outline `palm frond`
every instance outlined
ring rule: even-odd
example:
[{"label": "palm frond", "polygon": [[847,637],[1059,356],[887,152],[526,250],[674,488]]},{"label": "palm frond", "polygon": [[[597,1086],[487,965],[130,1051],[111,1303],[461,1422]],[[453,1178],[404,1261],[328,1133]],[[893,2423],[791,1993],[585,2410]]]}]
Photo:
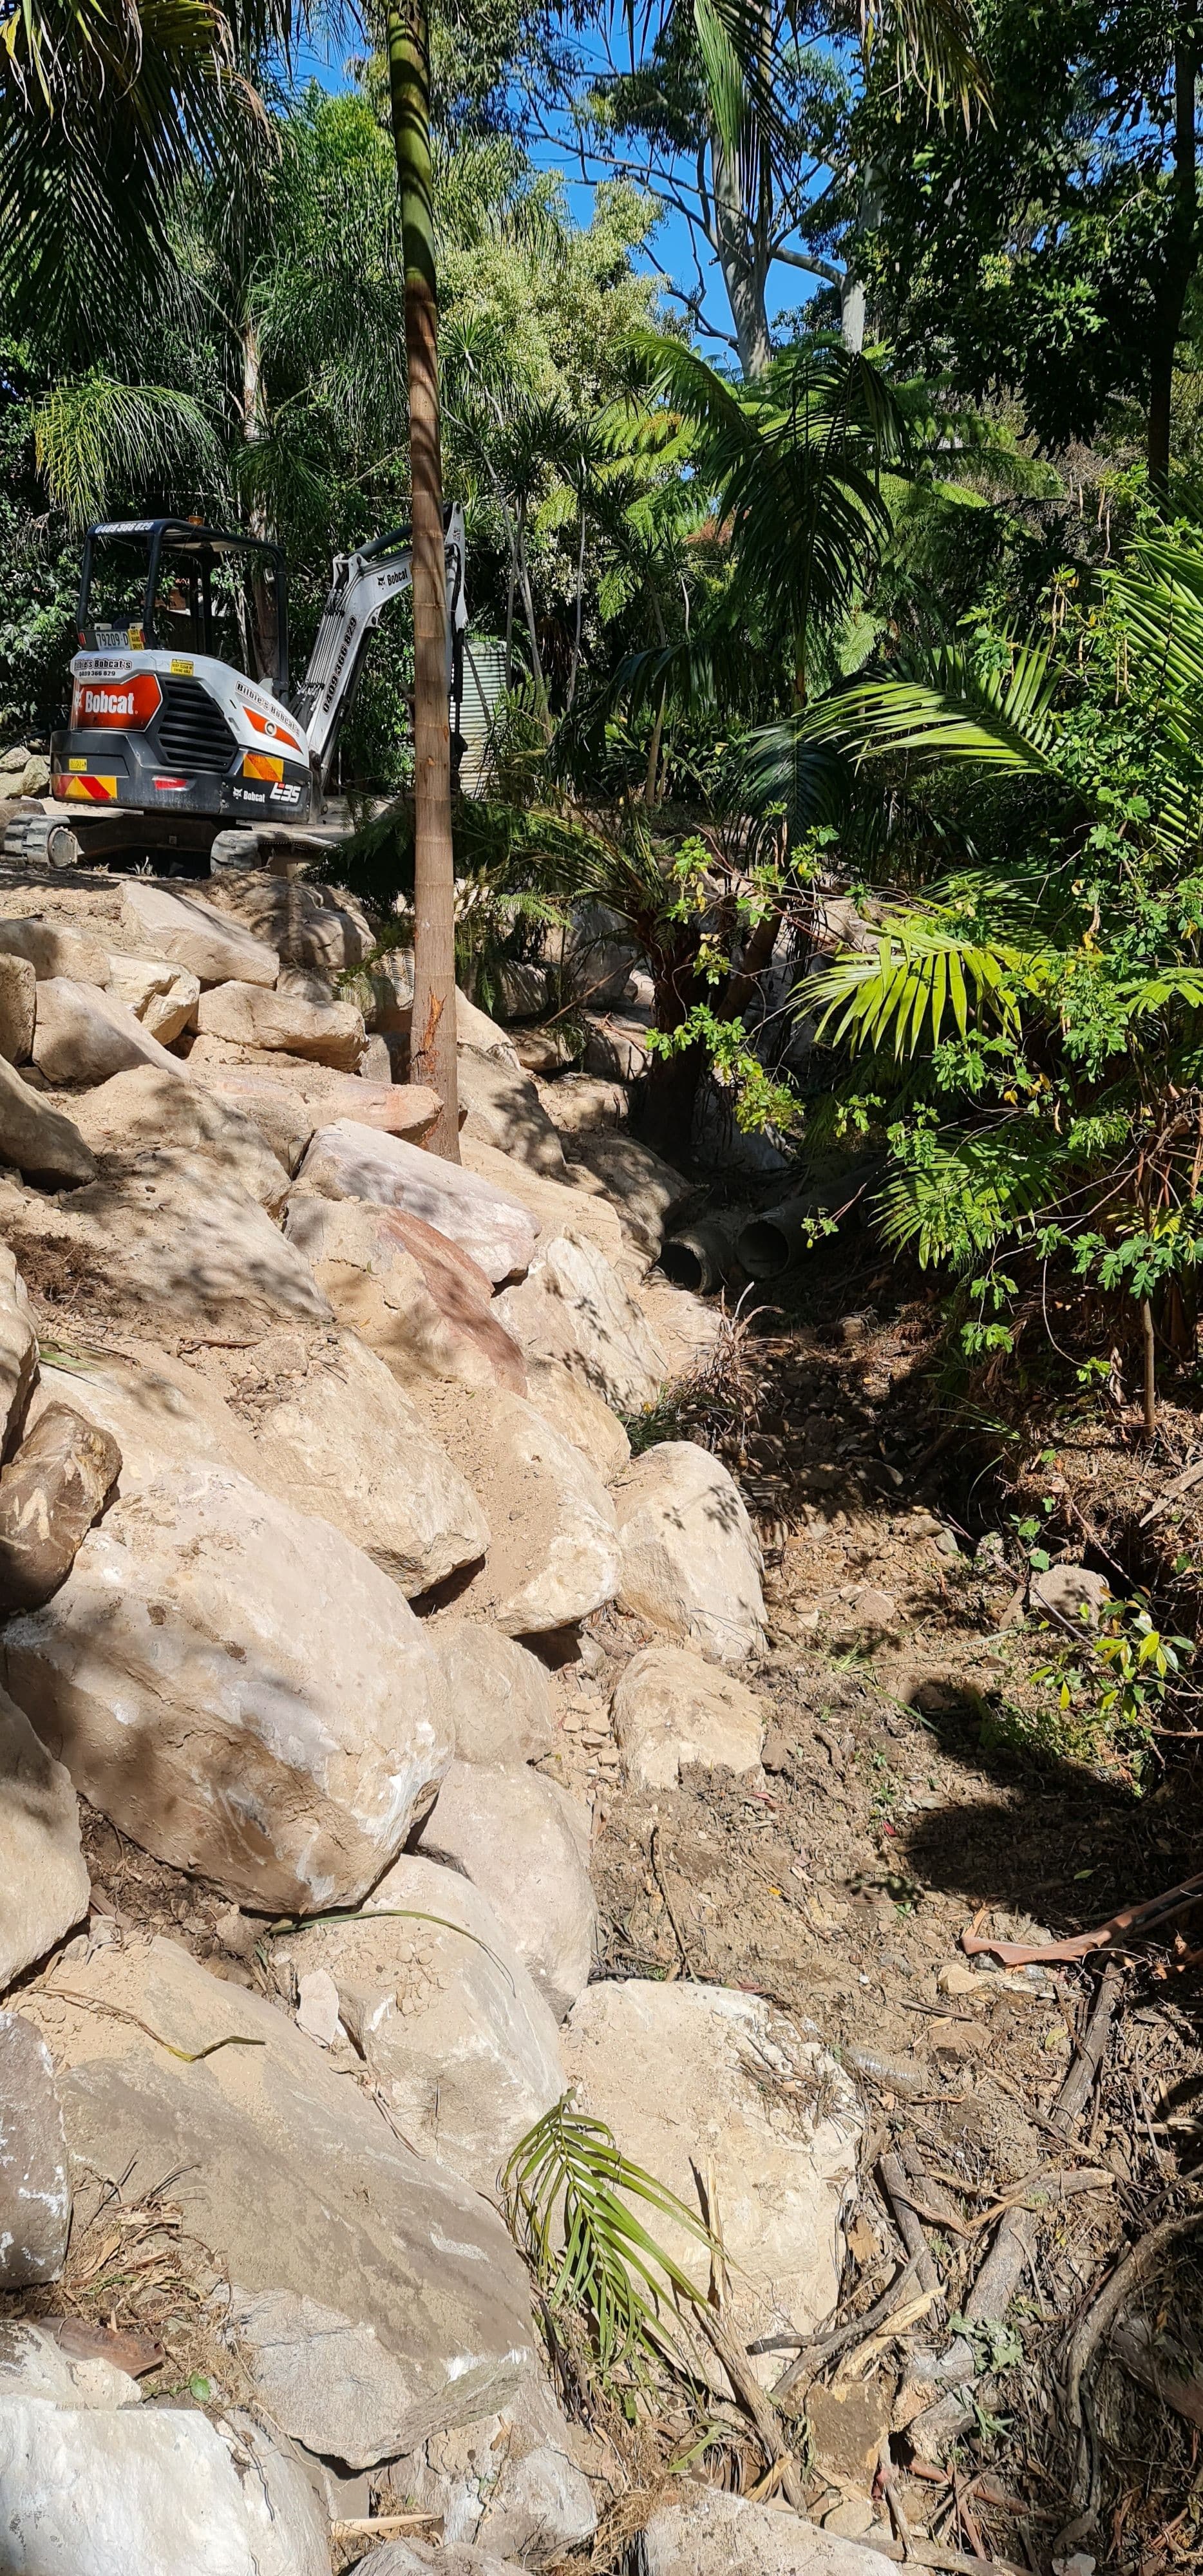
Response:
[{"label": "palm frond", "polygon": [[76,530],[103,513],[112,494],[135,498],[158,479],[165,484],[186,471],[191,478],[219,473],[221,451],[212,423],[194,397],[168,386],[126,384],[96,369],[79,379],[56,385],[33,415],[36,460],[53,500]]},{"label": "palm frond", "polygon": [[1004,1235],[1038,1216],[1055,1195],[1058,1171],[1071,1157],[1065,1144],[1045,1124],[1017,1120],[1002,1128],[926,1138],[921,1155],[887,1181],[876,1204],[882,1238],[894,1249],[914,1249],[923,1267],[946,1260],[963,1267],[991,1249]]},{"label": "palm frond", "polygon": [[971,1022],[989,1018],[998,1026],[1015,1022],[1018,993],[1030,988],[1039,971],[1039,961],[1008,945],[979,943],[935,921],[894,911],[873,949],[843,952],[828,969],[799,986],[796,998],[800,1010],[820,1015],[816,1034],[858,1050],[883,1048],[892,1037],[895,1057],[914,1056],[926,1030],[928,1045],[935,1046],[950,1023],[964,1038]]},{"label": "palm frond", "polygon": [[982,56],[980,22],[973,0],[868,0],[863,14],[870,45],[887,45],[893,57],[896,86],[900,89],[918,87],[930,108],[942,114],[951,103],[959,107],[968,126],[976,110],[990,111],[990,82]]}]

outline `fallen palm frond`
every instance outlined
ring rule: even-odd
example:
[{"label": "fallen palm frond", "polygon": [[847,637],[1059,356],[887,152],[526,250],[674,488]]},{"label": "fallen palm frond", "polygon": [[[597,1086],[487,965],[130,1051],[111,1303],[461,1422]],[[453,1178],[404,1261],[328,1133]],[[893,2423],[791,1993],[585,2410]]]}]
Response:
[{"label": "fallen palm frond", "polygon": [[510,2228],[534,2275],[550,2313],[573,2310],[588,2323],[598,2374],[605,2385],[623,2365],[637,2378],[683,2356],[674,2330],[678,2311],[702,2311],[707,2295],[641,2221],[640,2208],[668,2219],[688,2233],[712,2260],[721,2251],[711,2228],[672,2191],[622,2153],[606,2123],[577,2109],[567,2094],[519,2141],[502,2178],[503,2199]]}]

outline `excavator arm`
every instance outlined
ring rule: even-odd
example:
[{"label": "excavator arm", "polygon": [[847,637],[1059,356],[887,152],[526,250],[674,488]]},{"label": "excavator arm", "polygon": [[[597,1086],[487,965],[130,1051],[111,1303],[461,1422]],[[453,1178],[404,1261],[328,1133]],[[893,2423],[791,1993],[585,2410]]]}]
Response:
[{"label": "excavator arm", "polygon": [[[388,604],[412,585],[412,554],[407,526],[386,534],[354,554],[335,558],[332,581],[305,674],[290,700],[291,710],[303,729],[315,771],[324,785],[339,728],[352,702],[370,636]],[[467,624],[465,535],[462,509],[453,504],[444,509],[444,538],[447,585],[448,681],[452,734],[458,733],[462,688],[463,638]]]}]

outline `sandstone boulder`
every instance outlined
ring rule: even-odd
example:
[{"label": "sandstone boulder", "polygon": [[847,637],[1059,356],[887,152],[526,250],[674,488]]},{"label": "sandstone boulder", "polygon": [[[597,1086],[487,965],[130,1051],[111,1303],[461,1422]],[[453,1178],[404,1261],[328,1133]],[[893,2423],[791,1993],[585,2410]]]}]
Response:
[{"label": "sandstone boulder", "polygon": [[200,982],[194,974],[167,961],[131,958],[123,955],[110,955],[106,989],[136,1015],[149,1032],[166,1046],[182,1034],[200,997]]},{"label": "sandstone boulder", "polygon": [[1045,1613],[1063,1632],[1097,1628],[1104,1611],[1112,1602],[1111,1588],[1105,1576],[1090,1568],[1077,1564],[1059,1563],[1035,1574],[1031,1583],[1031,1603],[1034,1613]]},{"label": "sandstone boulder", "polygon": [[609,1485],[630,1461],[631,1444],[623,1423],[572,1365],[547,1355],[525,1355],[526,1391],[529,1402],[564,1440],[581,1452],[603,1485]]},{"label": "sandstone boulder", "polygon": [[109,961],[104,947],[88,930],[53,922],[39,914],[0,921],[0,953],[23,957],[32,964],[38,982],[53,978],[64,978],[102,986],[107,982]]},{"label": "sandstone boulder", "polygon": [[0,2012],[0,2290],[13,2291],[58,2278],[65,2260],[71,2217],[71,2201],[66,2142],[50,2053],[35,2023],[11,2012]]},{"label": "sandstone boulder", "polygon": [[6,1989],[23,1970],[45,1956],[87,1914],[90,1891],[88,1871],[82,1855],[77,1798],[65,1768],[49,1755],[21,1709],[0,1693],[0,1990]]},{"label": "sandstone boulder", "polygon": [[413,987],[413,949],[396,948],[374,958],[344,983],[346,998],[354,1000],[362,1011],[366,1027],[376,1034],[408,1038],[412,1019]]},{"label": "sandstone boulder", "polygon": [[182,1463],[120,1500],[82,1545],[67,1583],[44,1609],[10,1619],[0,1644],[6,1687],[86,1796],[137,1842],[170,1865],[208,1875],[233,1897],[261,1908],[301,1913],[358,1901],[397,1852],[448,1766],[452,1739],[438,1661],[397,1586],[327,1522],[304,1517],[232,1471]]},{"label": "sandstone boulder", "polygon": [[634,1614],[722,1663],[739,1663],[761,1645],[765,1626],[759,1546],[740,1493],[725,1466],[689,1440],[657,1444],[634,1459],[612,1487],[621,1545],[620,1601]]},{"label": "sandstone boulder", "polygon": [[[407,2146],[371,2099],[277,2009],[255,1994],[214,1977],[174,1943],[128,1934],[123,1950],[97,1950],[72,1969],[72,1987],[108,2011],[72,2008],[39,1988],[34,2009],[54,2056],[72,2164],[101,2178],[127,2176],[131,2196],[159,2185],[168,2170],[185,2230],[208,2246],[239,2298],[269,2297],[276,2303],[258,2338],[261,2368],[281,2389],[292,2376],[298,2410],[272,2407],[283,2431],[351,2467],[414,2449],[438,2430],[494,2411],[532,2368],[528,2285],[506,2228],[480,2195]],[[302,2343],[308,2303],[318,2310],[308,2371],[284,2370],[282,2346]],[[170,2054],[163,2040],[192,2053],[231,2039],[191,2065]]]},{"label": "sandstone boulder", "polygon": [[19,1439],[38,1366],[38,1348],[27,1292],[10,1245],[0,1242],[0,1456],[8,1456]]},{"label": "sandstone boulder", "polygon": [[417,2539],[388,2541],[374,2553],[377,2562],[374,2576],[432,2576],[474,2576],[514,2576],[520,2562],[498,2559],[492,2551],[467,2547],[431,2545]]},{"label": "sandstone boulder", "polygon": [[546,1668],[530,1650],[483,1622],[470,1619],[436,1627],[432,1638],[443,1668],[459,1760],[493,1767],[536,1761],[552,1751],[554,1742],[550,1685]]},{"label": "sandstone boulder", "polygon": [[375,1350],[402,1384],[443,1377],[482,1387],[495,1383],[524,1393],[527,1378],[520,1348],[493,1311],[489,1279],[467,1252],[430,1226],[403,1211],[350,1199],[329,1199],[297,1194],[289,1202],[285,1234],[308,1261],[313,1277],[338,1317]]},{"label": "sandstone boulder", "polygon": [[18,1171],[30,1180],[58,1187],[83,1184],[95,1177],[96,1162],[76,1123],[41,1099],[8,1062],[0,1060],[0,1162]]},{"label": "sandstone boulder", "polygon": [[517,1068],[518,1061],[511,1034],[471,1001],[457,985],[456,990],[456,1030],[458,1050],[501,1057]]},{"label": "sandstone boulder", "polygon": [[0,2405],[0,2480],[7,2564],[28,2576],[185,2576],[328,2576],[330,2560],[325,2521],[300,2464],[273,2443],[261,2426],[241,2414],[217,2424],[196,2407],[69,2408],[34,2399]]},{"label": "sandstone boulder", "polygon": [[628,1777],[648,1788],[675,1788],[685,1766],[729,1770],[739,1774],[760,1773],[765,1704],[731,1674],[717,1670],[688,1649],[653,1645],[635,1656],[625,1668],[612,1702],[612,1714]]},{"label": "sandstone boulder", "polygon": [[[274,1485],[299,1512],[318,1513],[363,1549],[408,1595],[418,1593],[485,1555],[489,1537],[487,1521],[468,1484],[438,1444],[388,1368],[354,1333],[337,1333],[309,1351],[297,1342],[255,1408],[257,1423],[275,1444]],[[0,1475],[0,1519],[2,1523],[3,1479]]]},{"label": "sandstone boulder", "polygon": [[274,1226],[262,1208],[220,1181],[211,1163],[198,1156],[165,1151],[143,1155],[128,1173],[95,1181],[66,1200],[47,1201],[35,1193],[0,1187],[0,1220],[5,1235],[33,1276],[46,1271],[72,1288],[82,1314],[92,1307],[106,1314],[151,1312],[172,1332],[198,1324],[227,1334],[257,1319],[291,1316],[311,1322],[330,1322],[331,1311],[305,1260]]},{"label": "sandstone boulder", "polygon": [[362,1068],[352,1075],[286,1053],[235,1046],[221,1039],[207,1036],[194,1039],[187,1058],[189,1073],[211,1089],[231,1096],[248,1115],[278,1119],[286,1113],[299,1127],[303,1113],[307,1120],[301,1145],[281,1157],[294,1172],[316,1127],[342,1118],[419,1144],[430,1133],[439,1113],[438,1095],[425,1086],[365,1078]]},{"label": "sandstone boulder", "polygon": [[292,968],[315,968],[336,975],[357,966],[373,945],[372,928],[360,904],[345,890],[316,884],[299,877],[247,869],[214,880],[212,907],[278,954],[282,964]]},{"label": "sandstone boulder", "polygon": [[827,2531],[785,2509],[739,2497],[708,2486],[686,2487],[681,2501],[659,2506],[649,2519],[642,2539],[647,2576],[733,2576],[736,2569],[740,2576],[882,2576],[883,2560],[879,2552]]},{"label": "sandstone boulder", "polygon": [[527,1269],[534,1250],[535,1231],[524,1208],[487,1180],[395,1137],[367,1132],[358,1124],[342,1118],[315,1133],[297,1178],[307,1192],[333,1199],[353,1198],[400,1209],[420,1219],[466,1251],[493,1284]]},{"label": "sandstone boulder", "polygon": [[203,991],[193,1013],[193,1025],[202,1033],[271,1052],[276,1050],[352,1073],[363,1051],[365,1033],[362,1017],[354,1004],[313,1001],[293,991],[266,991],[256,983],[227,982]]},{"label": "sandstone boulder", "polygon": [[618,1580],[618,1543],[611,1499],[584,1457],[524,1400],[497,1387],[485,1389],[429,1380],[412,1389],[420,1410],[470,1484],[488,1520],[492,1544],[484,1567],[461,1596],[461,1608],[516,1636],[540,1634],[573,1624],[614,1596]]},{"label": "sandstone boulder", "polygon": [[280,961],[277,949],[249,933],[235,921],[197,897],[180,895],[146,879],[135,877],[122,880],[121,925],[135,945],[138,954],[161,958],[189,970],[204,987],[232,981],[272,988],[277,980]]},{"label": "sandstone boulder", "polygon": [[24,1437],[12,1461],[0,1472],[0,1614],[41,1607],[59,1588],[70,1571],[81,1543],[106,1506],[121,1466],[121,1452],[111,1436],[71,1406],[60,1403],[46,1407]]},{"label": "sandstone boulder", "polygon": [[304,1099],[295,1081],[254,1066],[237,1063],[210,1063],[209,1050],[220,1048],[220,1041],[196,1040],[186,1060],[191,1081],[209,1095],[252,1123],[270,1152],[291,1177],[296,1172],[317,1123],[318,1111]]},{"label": "sandstone boulder", "polygon": [[219,1178],[278,1216],[288,1192],[289,1173],[266,1143],[260,1128],[237,1108],[221,1102],[195,1083],[179,1080],[179,1067],[170,1076],[149,1064],[111,1077],[79,1102],[78,1129],[93,1153],[126,1163],[151,1150],[170,1149],[196,1154],[212,1163]]},{"label": "sandstone boulder", "polygon": [[286,1944],[299,1977],[315,1967],[326,1970],[337,1989],[340,2016],[408,2140],[486,2193],[492,2192],[514,2146],[566,2089],[555,2020],[488,1900],[468,1879],[419,1855],[400,1858],[367,1898],[359,1922],[318,1924],[298,1931]]},{"label": "sandstone boulder", "polygon": [[387,1041],[381,1034],[372,1032],[366,1035],[364,1047],[356,1072],[360,1080],[369,1080],[387,1085],[392,1084],[392,1060]]},{"label": "sandstone boulder", "polygon": [[74,1406],[111,1435],[122,1454],[119,1490],[128,1496],[163,1470],[185,1462],[232,1468],[255,1482],[276,1483],[275,1462],[265,1467],[263,1443],[253,1436],[248,1423],[231,1410],[210,1377],[148,1344],[138,1342],[126,1350],[90,1351],[60,1365],[44,1358],[27,1417],[31,1428],[49,1405],[63,1403]]},{"label": "sandstone boulder", "polygon": [[460,1047],[457,1060],[459,1103],[466,1116],[461,1133],[495,1147],[511,1157],[554,1176],[564,1176],[565,1160],[560,1136],[541,1105],[536,1084],[523,1070],[515,1071],[504,1056],[483,1054],[471,1048]]},{"label": "sandstone boulder", "polygon": [[[843,2255],[842,2219],[855,2194],[857,2145],[864,2121],[853,2088],[831,2056],[763,1998],[710,1985],[635,1980],[594,1983],[576,2002],[562,2036],[566,2065],[581,2107],[609,2124],[623,2152],[669,2187],[691,2209],[699,2207],[695,2175],[713,2169],[715,2199],[731,2276],[731,2329],[740,2343],[777,2330],[811,2331],[829,2314],[838,2297]],[[657,2221],[657,2237],[701,2287],[709,2277],[706,2249],[668,2217]],[[778,2365],[770,2355],[760,2366],[769,2377]]]},{"label": "sandstone boulder", "polygon": [[566,2553],[580,2549],[594,2535],[597,2519],[590,2485],[573,2456],[572,2438],[544,2381],[530,2378],[495,2415],[430,2438],[420,2452],[401,2460],[391,2474],[391,2488],[442,2519],[444,2545],[400,2566],[394,2576],[492,2576],[500,2568],[563,2565]]},{"label": "sandstone boulder", "polygon": [[567,1234],[596,1245],[613,1267],[622,1270],[627,1257],[621,1223],[602,1186],[583,1166],[569,1164],[560,1178],[535,1170],[488,1143],[465,1135],[460,1139],[463,1171],[505,1193],[526,1211],[540,1250],[555,1237]]},{"label": "sandstone boulder", "polygon": [[184,1067],[156,1040],[120,999],[90,983],[55,977],[40,983],[32,1060],[51,1084],[92,1085],[137,1065],[155,1065],[180,1080]]},{"label": "sandstone boulder", "polygon": [[[141,2403],[142,2392],[138,2382],[101,2353],[77,2352],[73,2330],[79,2320],[49,2317],[45,2325],[36,2325],[26,2318],[0,2326],[0,2399],[39,2398],[70,2407],[111,2409]],[[95,2330],[84,2324],[80,2339],[91,2338]]]},{"label": "sandstone boulder", "polygon": [[576,1135],[573,1142],[573,1160],[583,1164],[601,1181],[618,1210],[625,1231],[650,1264],[658,1259],[666,1233],[694,1195],[696,1187],[670,1164],[623,1129],[611,1128]]},{"label": "sandstone boulder", "polygon": [[421,1831],[421,1852],[463,1872],[489,1901],[557,2021],[562,2021],[587,1983],[594,1951],[597,1911],[587,1867],[587,1827],[581,1824],[565,1791],[527,1768],[486,1769],[457,1760],[448,1769],[433,1813]]},{"label": "sandstone boulder", "polygon": [[0,950],[0,1058],[11,1064],[27,1063],[31,1058],[36,1014],[36,975],[32,964],[27,958]]},{"label": "sandstone boulder", "polygon": [[594,1242],[564,1234],[544,1243],[527,1279],[498,1299],[499,1311],[530,1359],[560,1359],[612,1407],[632,1414],[653,1403],[667,1376],[667,1364],[640,1310],[609,1261]]}]

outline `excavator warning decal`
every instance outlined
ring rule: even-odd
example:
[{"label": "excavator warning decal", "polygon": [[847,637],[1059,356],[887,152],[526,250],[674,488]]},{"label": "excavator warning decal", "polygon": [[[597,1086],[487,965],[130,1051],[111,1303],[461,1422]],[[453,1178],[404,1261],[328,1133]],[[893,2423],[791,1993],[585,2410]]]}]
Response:
[{"label": "excavator warning decal", "polygon": [[248,752],[243,755],[242,776],[278,783],[282,782],[284,774],[284,759],[268,753]]},{"label": "excavator warning decal", "polygon": [[117,775],[69,775],[63,782],[60,793],[69,799],[96,802],[117,802]]}]

